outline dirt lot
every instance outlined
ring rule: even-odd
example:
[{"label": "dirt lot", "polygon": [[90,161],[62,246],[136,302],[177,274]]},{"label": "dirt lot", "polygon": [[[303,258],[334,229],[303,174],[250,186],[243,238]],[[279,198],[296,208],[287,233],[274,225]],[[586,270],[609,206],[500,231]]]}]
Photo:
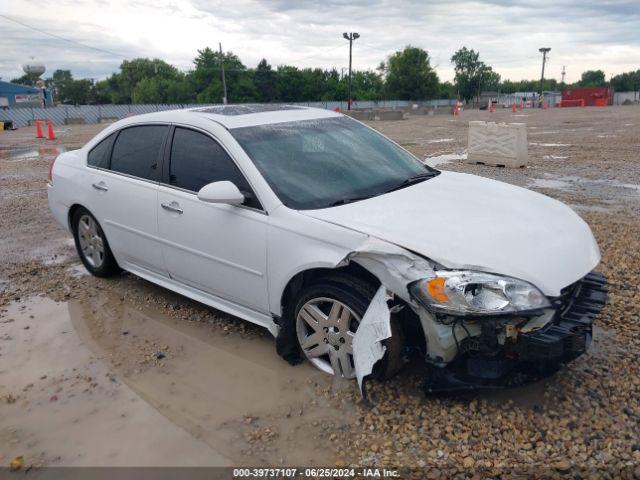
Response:
[{"label": "dirt lot", "polygon": [[[0,133],[0,465],[6,466],[16,456],[24,456],[24,466],[52,465],[376,465],[416,467],[414,477],[452,477],[482,471],[485,475],[528,474],[558,476],[582,469],[609,478],[624,470],[623,478],[640,477],[640,133],[640,107],[613,107],[494,113],[469,111],[458,117],[443,115],[370,123],[437,168],[468,172],[534,189],[570,204],[592,227],[604,257],[600,269],[609,277],[609,303],[598,320],[593,349],[549,380],[519,389],[430,398],[421,393],[419,370],[410,367],[392,381],[372,383],[373,409],[361,404],[355,383],[331,379],[308,365],[291,367],[277,356],[272,338],[264,331],[127,274],[106,280],[90,277],[77,260],[70,236],[54,223],[46,204],[46,177],[50,159],[60,151],[80,146],[104,126],[94,125],[59,128],[57,141],[35,140],[33,128]],[[530,163],[526,169],[509,170],[464,163],[468,121],[479,119],[527,123]]]}]

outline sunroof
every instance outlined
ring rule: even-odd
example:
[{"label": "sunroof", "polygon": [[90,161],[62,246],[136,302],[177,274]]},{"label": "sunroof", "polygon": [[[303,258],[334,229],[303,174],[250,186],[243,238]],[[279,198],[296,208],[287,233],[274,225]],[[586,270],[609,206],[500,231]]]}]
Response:
[{"label": "sunroof", "polygon": [[304,108],[290,105],[278,104],[245,104],[243,105],[225,105],[208,107],[196,111],[201,112],[210,113],[228,116],[234,116],[248,114],[268,112],[278,111],[295,110]]}]

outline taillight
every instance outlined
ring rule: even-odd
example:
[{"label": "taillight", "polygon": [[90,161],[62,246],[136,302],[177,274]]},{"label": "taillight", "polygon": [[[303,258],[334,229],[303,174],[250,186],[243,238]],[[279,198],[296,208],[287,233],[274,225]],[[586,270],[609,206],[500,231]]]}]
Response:
[{"label": "taillight", "polygon": [[50,162],[50,164],[48,176],[48,183],[52,184],[52,173],[55,161],[57,157],[53,157]]}]

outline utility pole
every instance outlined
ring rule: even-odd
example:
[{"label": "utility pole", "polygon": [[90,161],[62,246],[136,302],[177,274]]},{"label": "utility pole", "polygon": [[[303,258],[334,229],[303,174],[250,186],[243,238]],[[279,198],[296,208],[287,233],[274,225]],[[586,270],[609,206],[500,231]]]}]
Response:
[{"label": "utility pole", "polygon": [[564,83],[566,72],[565,66],[563,64],[561,75],[561,83],[564,87]]},{"label": "utility pole", "polygon": [[352,99],[351,95],[352,85],[352,45],[355,40],[361,36],[357,32],[350,33],[344,32],[343,37],[347,40],[349,40],[349,73],[348,96],[348,105],[347,109],[351,111],[351,103]]},{"label": "utility pole", "polygon": [[542,100],[543,96],[543,88],[544,74],[546,61],[546,57],[547,53],[552,49],[549,47],[544,47],[539,49],[539,50],[543,55],[542,66],[542,70],[540,84],[540,100]]},{"label": "utility pole", "polygon": [[224,65],[224,59],[221,45],[221,41],[219,44],[220,61],[221,65],[221,73],[223,89],[223,104],[226,105],[227,103],[227,93],[225,76]]}]

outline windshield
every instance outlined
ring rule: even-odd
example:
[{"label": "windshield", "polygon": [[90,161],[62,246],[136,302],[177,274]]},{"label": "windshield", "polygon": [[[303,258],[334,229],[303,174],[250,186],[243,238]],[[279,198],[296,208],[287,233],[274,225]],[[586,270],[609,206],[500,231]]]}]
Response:
[{"label": "windshield", "polygon": [[347,117],[334,118],[264,125],[232,129],[231,133],[244,149],[284,204],[293,209],[309,209],[324,208],[379,195],[411,184],[413,180],[420,181],[439,172],[428,167],[384,137],[371,129]]}]

